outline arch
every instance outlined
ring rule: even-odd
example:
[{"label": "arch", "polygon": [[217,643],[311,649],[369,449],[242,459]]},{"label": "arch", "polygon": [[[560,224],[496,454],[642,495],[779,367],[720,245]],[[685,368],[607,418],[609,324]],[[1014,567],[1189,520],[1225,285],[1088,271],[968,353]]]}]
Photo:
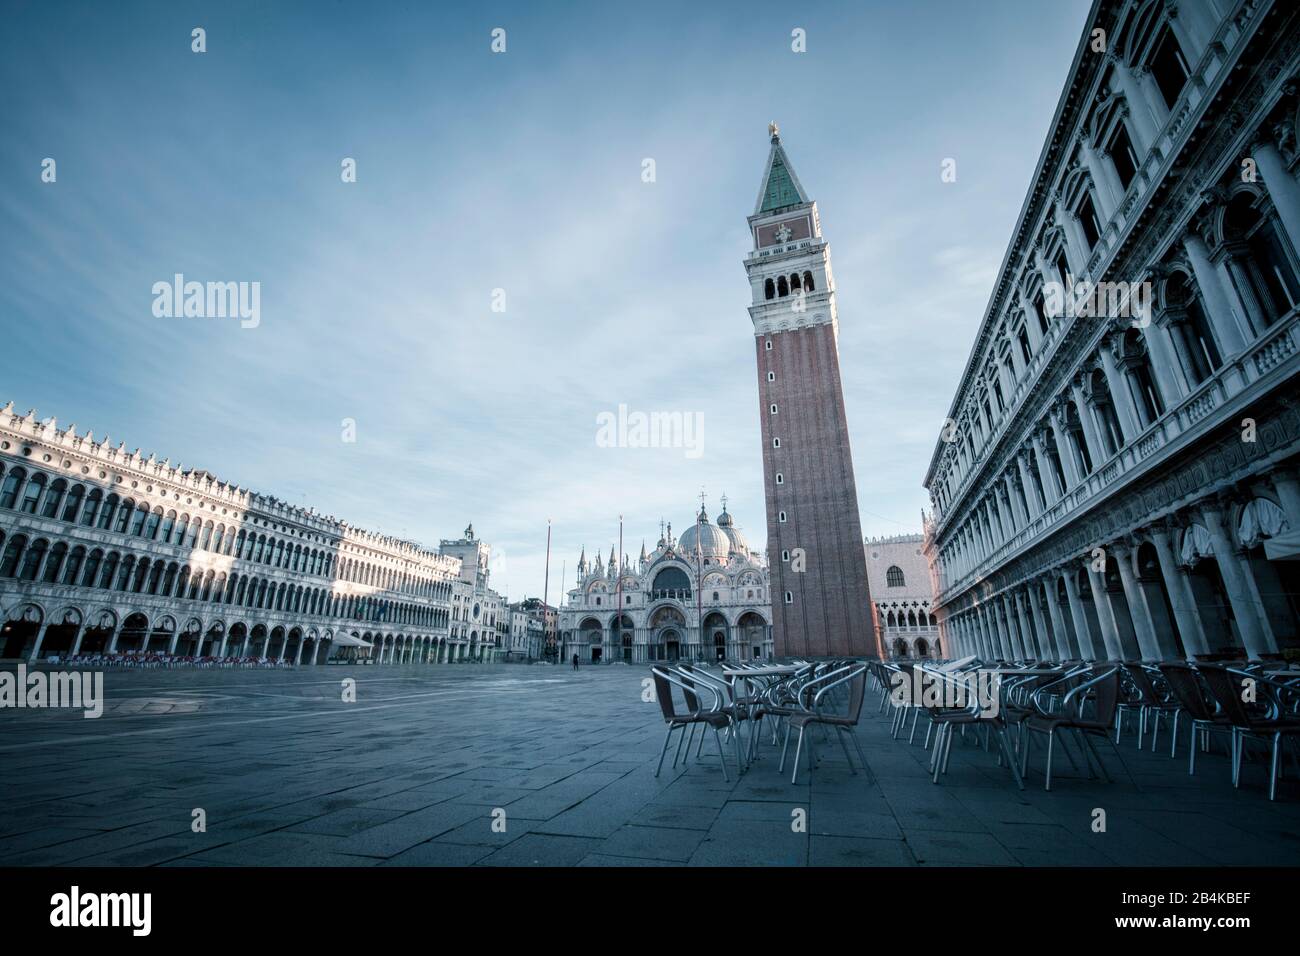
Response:
[{"label": "arch", "polygon": [[887,587],[905,587],[905,578],[904,573],[901,568],[896,565],[891,565],[886,572],[886,581]]}]

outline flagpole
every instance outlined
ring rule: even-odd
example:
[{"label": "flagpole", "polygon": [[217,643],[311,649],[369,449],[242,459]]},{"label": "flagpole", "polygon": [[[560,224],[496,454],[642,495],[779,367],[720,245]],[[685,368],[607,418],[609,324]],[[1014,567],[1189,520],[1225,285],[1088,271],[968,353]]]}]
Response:
[{"label": "flagpole", "polygon": [[[551,520],[548,518],[547,527],[547,539],[544,578],[544,589],[542,613],[543,620],[544,642],[546,638],[547,615],[549,610],[549,563],[551,539]],[[558,620],[557,623],[557,640],[556,655],[558,661]]]},{"label": "flagpole", "polygon": [[619,514],[619,533],[618,560],[616,591],[616,601],[617,615],[615,621],[615,633],[617,640],[616,644],[609,649],[613,655],[616,646],[621,656],[621,623],[623,612],[622,586],[623,576],[623,568],[622,563],[624,542],[623,541],[623,516]]}]

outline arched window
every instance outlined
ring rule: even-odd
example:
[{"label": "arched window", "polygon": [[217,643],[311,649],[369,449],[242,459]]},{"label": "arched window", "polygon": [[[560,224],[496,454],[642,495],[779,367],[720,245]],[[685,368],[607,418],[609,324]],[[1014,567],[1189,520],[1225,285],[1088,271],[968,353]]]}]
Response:
[{"label": "arched window", "polygon": [[157,536],[160,524],[162,520],[162,512],[161,508],[155,508],[149,517],[145,525],[144,536],[152,541]]},{"label": "arched window", "polygon": [[164,543],[171,543],[172,534],[176,519],[176,512],[169,509],[162,523],[158,539]]},{"label": "arched window", "polygon": [[62,582],[66,586],[75,586],[79,579],[86,553],[85,547],[77,546],[70,552],[64,572]]},{"label": "arched window", "polygon": [[775,285],[772,279],[769,278],[764,281],[764,295],[766,300],[772,300],[775,296]]},{"label": "arched window", "polygon": [[19,511],[29,514],[36,514],[38,501],[45,488],[47,478],[41,473],[35,473],[29,481],[24,491]]},{"label": "arched window", "polygon": [[786,297],[789,293],[789,289],[786,277],[784,276],[780,276],[777,282],[778,297]]},{"label": "arched window", "polygon": [[44,583],[57,583],[59,579],[59,574],[67,553],[67,545],[59,541],[52,548],[41,577]]},{"label": "arched window", "polygon": [[15,505],[19,489],[26,475],[25,469],[19,467],[11,469],[0,490],[0,507],[12,509]]},{"label": "arched window", "polygon": [[801,281],[800,276],[797,272],[790,275],[790,287],[792,292],[799,291],[801,290]]},{"label": "arched window", "polygon": [[114,530],[118,533],[126,533],[128,529],[128,525],[135,510],[135,503],[133,499],[125,499],[117,510],[116,518],[114,524]]},{"label": "arched window", "polygon": [[805,271],[803,278],[803,287],[805,292],[811,292],[815,290],[813,275],[810,271]]},{"label": "arched window", "polygon": [[75,522],[85,494],[85,487],[77,483],[72,489],[68,496],[62,516],[63,521],[71,523]]},{"label": "arched window", "polygon": [[1180,361],[1193,387],[1205,381],[1222,365],[1221,353],[1207,317],[1203,300],[1189,277],[1181,272],[1174,272],[1166,281],[1164,293],[1167,319]]},{"label": "arched window", "polygon": [[1154,376],[1145,339],[1139,329],[1131,328],[1124,333],[1120,361],[1121,368],[1130,376],[1129,384],[1144,426],[1150,425],[1165,412],[1165,403]]},{"label": "arched window", "polygon": [[887,569],[886,576],[887,587],[905,587],[905,577],[902,569],[895,565],[892,565]]},{"label": "arched window", "polygon": [[63,479],[56,479],[50,486],[41,508],[41,514],[42,518],[55,519],[58,515],[58,509],[66,492],[67,482]]},{"label": "arched window", "polygon": [[112,588],[120,559],[120,555],[115,552],[111,552],[107,556],[102,565],[101,573],[99,578],[98,587],[106,590]]},{"label": "arched window", "polygon": [[49,546],[49,542],[44,539],[37,539],[25,553],[18,575],[19,580],[32,581],[36,580],[37,572]]},{"label": "arched window", "polygon": [[103,557],[103,552],[99,549],[94,549],[90,553],[86,563],[84,572],[81,579],[81,583],[83,587],[94,587],[97,582],[97,577]]},{"label": "arched window", "polygon": [[150,513],[147,503],[141,502],[134,513],[131,524],[130,533],[134,536],[142,536],[144,532],[145,522]]},{"label": "arched window", "polygon": [[111,528],[115,513],[119,505],[120,499],[116,494],[110,493],[107,497],[100,514],[98,526],[98,530],[110,530]]},{"label": "arched window", "polygon": [[17,571],[19,563],[27,543],[27,538],[22,535],[15,535],[11,537],[0,561],[0,577],[14,577]]},{"label": "arched window", "polygon": [[1231,202],[1225,215],[1224,232],[1229,241],[1245,247],[1233,257],[1242,266],[1240,272],[1229,270],[1235,281],[1238,275],[1243,275],[1249,288],[1240,290],[1246,298],[1253,297],[1259,303],[1265,327],[1271,326],[1300,303],[1300,283],[1274,219],[1265,217],[1252,206],[1249,194],[1241,194]]},{"label": "arched window", "polygon": [[87,496],[86,504],[81,516],[81,525],[88,527],[94,527],[102,502],[103,495],[99,489],[92,489]]}]

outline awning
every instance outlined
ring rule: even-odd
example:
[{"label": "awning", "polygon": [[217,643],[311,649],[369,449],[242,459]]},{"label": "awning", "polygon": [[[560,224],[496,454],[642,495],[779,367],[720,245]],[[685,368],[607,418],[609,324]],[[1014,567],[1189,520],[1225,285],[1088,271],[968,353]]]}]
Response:
[{"label": "awning", "polygon": [[1300,560],[1300,532],[1287,531],[1276,536],[1265,539],[1263,543],[1266,557],[1270,560]]},{"label": "awning", "polygon": [[332,641],[333,647],[363,647],[368,648],[373,646],[371,643],[364,640],[345,633],[339,633],[334,635]]}]

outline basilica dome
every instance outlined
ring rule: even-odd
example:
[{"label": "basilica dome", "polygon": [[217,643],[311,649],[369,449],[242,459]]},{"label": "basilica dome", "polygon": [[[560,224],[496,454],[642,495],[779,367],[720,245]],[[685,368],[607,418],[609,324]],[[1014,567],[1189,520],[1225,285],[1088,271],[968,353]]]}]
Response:
[{"label": "basilica dome", "polygon": [[709,523],[706,513],[701,509],[696,522],[683,532],[678,541],[677,552],[685,557],[690,557],[696,554],[697,547],[704,558],[712,562],[723,563],[727,561],[732,549],[732,539],[724,529]]},{"label": "basilica dome", "polygon": [[726,511],[725,504],[722,513],[718,516],[717,525],[729,539],[732,553],[743,557],[748,556],[749,552],[748,544],[740,530],[734,526],[732,516]]}]

